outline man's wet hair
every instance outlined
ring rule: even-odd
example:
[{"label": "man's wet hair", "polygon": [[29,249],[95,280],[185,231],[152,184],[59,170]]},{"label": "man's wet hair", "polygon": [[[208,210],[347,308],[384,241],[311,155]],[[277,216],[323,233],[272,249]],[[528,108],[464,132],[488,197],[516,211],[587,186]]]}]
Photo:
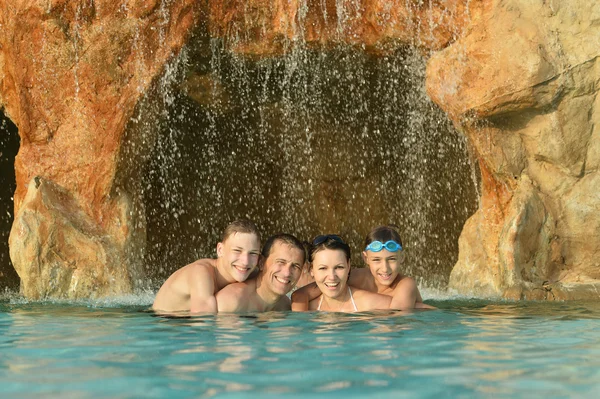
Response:
[{"label": "man's wet hair", "polygon": [[379,241],[383,243],[392,240],[403,246],[400,235],[397,230],[398,230],[398,226],[392,225],[384,225],[373,228],[367,235],[365,241],[364,248],[374,241]]},{"label": "man's wet hair", "polygon": [[221,242],[225,242],[229,237],[237,233],[255,234],[260,241],[261,237],[257,227],[251,220],[242,218],[241,219],[237,219],[232,222],[228,224],[223,233],[221,238]]},{"label": "man's wet hair", "polygon": [[302,251],[304,258],[302,263],[306,262],[306,254],[305,249],[303,243],[299,239],[294,236],[290,234],[285,233],[281,233],[270,236],[265,243],[262,249],[261,253],[263,261],[267,259],[271,252],[273,245],[277,242],[285,243]]}]

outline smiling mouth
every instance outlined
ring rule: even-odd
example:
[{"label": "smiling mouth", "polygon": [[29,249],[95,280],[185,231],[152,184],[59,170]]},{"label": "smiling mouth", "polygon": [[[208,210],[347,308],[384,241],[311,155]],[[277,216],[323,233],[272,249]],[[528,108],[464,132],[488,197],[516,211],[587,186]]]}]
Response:
[{"label": "smiling mouth", "polygon": [[325,286],[331,289],[334,289],[338,287],[340,283],[338,282],[333,283],[335,282],[326,283],[328,282],[324,283]]},{"label": "smiling mouth", "polygon": [[243,273],[247,273],[250,269],[251,268],[247,268],[239,266],[235,266],[233,267],[239,271],[239,272]]},{"label": "smiling mouth", "polygon": [[285,279],[275,276],[275,279],[279,282],[285,285],[290,284],[291,281],[289,279]]},{"label": "smiling mouth", "polygon": [[388,280],[390,279],[392,275],[391,273],[387,274],[383,274],[379,273],[378,275],[380,276],[382,280]]}]

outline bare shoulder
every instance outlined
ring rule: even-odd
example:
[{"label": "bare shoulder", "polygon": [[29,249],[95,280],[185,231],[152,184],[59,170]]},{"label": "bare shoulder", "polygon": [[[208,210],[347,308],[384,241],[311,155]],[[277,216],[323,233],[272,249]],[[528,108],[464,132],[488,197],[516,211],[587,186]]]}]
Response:
[{"label": "bare shoulder", "polygon": [[181,286],[181,284],[186,284],[195,278],[201,279],[205,279],[210,276],[212,281],[214,280],[215,272],[215,267],[212,266],[211,259],[201,259],[180,268],[171,274],[163,285],[168,287],[173,286]]},{"label": "bare shoulder", "polygon": [[309,310],[313,311],[318,309],[318,306],[321,299],[321,295],[318,296],[318,297],[310,301],[308,305],[308,310]]},{"label": "bare shoulder", "polygon": [[191,272],[205,272],[214,275],[216,268],[216,262],[214,259],[210,259],[200,259],[183,267],[183,268],[179,270],[185,270]]},{"label": "bare shoulder", "polygon": [[423,301],[417,283],[415,279],[407,276],[402,278],[396,287],[394,291],[394,296],[398,292],[405,292],[410,293],[415,295],[415,303],[422,303]]},{"label": "bare shoulder", "polygon": [[178,276],[175,278],[185,280],[191,283],[199,283],[203,286],[207,284],[213,286],[213,290],[215,289],[216,279],[216,267],[211,263],[212,259],[201,259],[183,267],[177,272]]},{"label": "bare shoulder", "polygon": [[229,284],[220,290],[217,294],[217,298],[227,296],[242,296],[252,291],[253,291],[250,283],[244,282],[237,282],[235,283]]},{"label": "bare shoulder", "polygon": [[352,295],[354,299],[368,298],[378,296],[387,296],[385,295],[375,293],[362,289],[359,288],[355,286],[351,286],[350,288],[351,288]]},{"label": "bare shoulder", "polygon": [[210,258],[201,258],[203,259],[199,259],[192,263],[192,265],[203,265],[209,267],[216,267],[216,259]]},{"label": "bare shoulder", "polygon": [[[160,288],[153,304],[153,308],[167,311],[190,310],[201,310],[214,309],[215,277],[214,268],[211,263],[211,259],[201,259],[182,267],[173,273]],[[209,305],[212,300],[213,305]]]},{"label": "bare shoulder", "polygon": [[417,284],[414,278],[406,276],[405,275],[398,283],[394,289],[394,293],[395,293],[400,290],[418,290]]},{"label": "bare shoulder", "polygon": [[233,283],[226,286],[219,291],[216,295],[217,306],[219,312],[237,312],[242,311],[245,309],[250,297],[255,290],[254,290],[252,282],[243,282],[239,283]]},{"label": "bare shoulder", "polygon": [[415,304],[422,301],[416,282],[412,277],[403,277],[397,284],[393,292],[392,302],[390,306],[392,309],[407,310],[414,309]]},{"label": "bare shoulder", "polygon": [[350,273],[349,282],[352,286],[362,289],[366,288],[372,276],[369,269],[364,268],[353,268]]},{"label": "bare shoulder", "polygon": [[312,282],[300,288],[293,292],[291,296],[293,302],[296,301],[308,302],[317,297],[321,295],[321,292],[316,283]]}]

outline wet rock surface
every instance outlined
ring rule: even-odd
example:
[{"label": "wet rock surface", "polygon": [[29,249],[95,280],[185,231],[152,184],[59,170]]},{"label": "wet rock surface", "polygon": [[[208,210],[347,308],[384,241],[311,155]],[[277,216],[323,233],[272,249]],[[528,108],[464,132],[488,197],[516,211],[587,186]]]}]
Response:
[{"label": "wet rock surface", "polygon": [[[19,152],[15,160],[16,188],[14,195],[14,214],[23,214],[24,201],[34,177],[39,176],[67,193],[93,226],[98,236],[106,235],[120,245],[103,247],[104,252],[84,263],[99,272],[86,271],[88,276],[98,275],[98,287],[104,286],[103,270],[113,270],[115,276],[139,275],[145,230],[139,222],[135,184],[138,179],[137,157],[123,157],[124,142],[137,143],[134,132],[124,139],[128,124],[139,102],[162,72],[165,65],[182,46],[195,20],[195,2],[190,0],[168,1],[142,1],[101,0],[89,2],[52,1],[21,1],[0,3],[0,106],[17,127],[21,141]],[[59,286],[63,288],[72,267],[70,237],[50,241],[45,233],[33,227],[41,223],[32,221],[39,217],[28,214],[15,222],[11,243],[13,265],[20,275],[22,288],[28,297],[59,296],[80,297],[102,293],[104,288],[93,289],[91,283],[69,285],[68,293],[46,287],[52,282],[38,279],[55,279],[57,270],[63,267]],[[128,278],[116,284],[110,293],[131,292],[134,280]],[[63,263],[39,257],[40,252],[47,253],[52,250],[64,257]],[[29,261],[37,257],[41,262],[36,266],[53,272],[33,273]],[[69,229],[60,234],[73,234],[77,243],[86,246],[78,229]],[[46,202],[48,215],[54,215],[53,206],[60,206],[60,202]],[[69,224],[64,221],[50,221],[40,215],[49,226]],[[29,244],[36,241],[41,247]]]},{"label": "wet rock surface", "polygon": [[128,268],[122,266],[125,262],[124,256],[118,257],[125,252],[114,238],[108,235],[88,216],[69,192],[53,183],[36,176],[30,183],[27,193],[16,216],[12,228],[9,242],[11,258],[21,279],[21,294],[30,299],[63,298],[73,299],[97,297],[122,294],[131,291],[132,281],[135,277]]},{"label": "wet rock surface", "polygon": [[[15,222],[11,240],[11,251],[15,268],[20,274],[22,291],[29,297],[103,295],[104,288],[93,289],[89,284],[71,284],[67,282],[74,269],[69,260],[73,242],[94,248],[104,255],[93,258],[99,275],[129,276],[118,287],[123,292],[129,292],[144,273],[142,265],[146,242],[146,211],[143,200],[149,195],[142,172],[158,135],[158,121],[165,104],[174,100],[159,89],[169,63],[178,53],[194,25],[200,26],[233,53],[256,59],[280,55],[298,44],[329,49],[340,44],[355,45],[357,49],[392,54],[401,46],[410,45],[423,49],[443,47],[452,41],[470,14],[462,1],[435,2],[434,6],[418,3],[369,1],[365,2],[210,1],[206,3],[188,0],[166,1],[150,0],[74,2],[56,0],[48,2],[8,2],[0,4],[0,85],[0,103],[6,114],[18,127],[21,144],[15,163],[17,184],[14,199]],[[30,185],[36,176],[65,195],[95,232],[92,237],[109,236],[110,245],[82,239],[83,235],[60,210],[61,200],[26,200],[26,193],[39,189]],[[347,173],[328,180],[319,175],[315,177],[321,200],[336,211],[322,213],[324,218],[333,217],[332,228],[342,228],[337,221],[346,211],[342,202],[353,201],[353,196],[347,193],[334,199],[346,180],[356,180],[356,173],[345,167]],[[182,215],[171,205],[168,193],[157,212],[168,212],[193,229],[196,219],[191,215]],[[66,237],[53,241],[47,231],[31,227],[36,225],[53,226],[72,235],[75,242]],[[193,94],[205,89],[210,82],[202,77],[187,80]],[[63,262],[46,256],[32,269],[30,262],[40,253],[49,253],[50,249],[62,255]],[[302,225],[288,213],[279,224],[291,228]],[[344,227],[348,233],[360,237],[366,232]],[[37,202],[45,203],[44,212],[31,210]],[[195,100],[206,105],[206,93],[200,93]],[[167,269],[174,265],[150,265]],[[77,258],[80,265],[87,265],[85,259]],[[103,287],[105,279],[99,277],[99,287]],[[236,210],[246,202],[231,206]]]},{"label": "wet rock surface", "polygon": [[586,1],[546,2],[493,1],[487,3],[479,19],[474,19],[462,38],[430,59],[428,66],[427,87],[432,98],[447,112],[475,149],[482,171],[482,195],[480,208],[465,225],[460,241],[460,257],[451,275],[450,286],[461,292],[513,298],[600,298],[600,293],[592,287],[597,286],[600,273],[600,198],[598,194],[598,96],[600,73],[597,44],[599,35],[600,5]]},{"label": "wet rock surface", "polygon": [[[194,217],[169,207],[169,196],[155,195],[167,208],[146,211],[144,202],[148,195],[143,165],[148,161],[160,130],[156,122],[173,99],[159,91],[160,81],[196,25],[209,35],[208,58],[214,55],[216,41],[231,53],[256,60],[280,56],[299,47],[329,51],[340,44],[373,54],[392,55],[405,45],[431,56],[426,79],[428,93],[466,137],[479,167],[481,182],[479,209],[465,224],[459,243],[459,258],[450,276],[450,287],[467,294],[516,298],[597,298],[600,273],[600,198],[596,193],[600,158],[598,85],[600,80],[597,44],[600,6],[588,1],[443,1],[421,2],[391,1],[218,1],[100,0],[80,3],[57,0],[48,2],[1,2],[0,16],[0,105],[18,128],[21,144],[15,163],[17,184],[14,199],[15,220],[11,236],[11,256],[25,295],[35,299],[49,296],[74,298],[130,292],[145,273],[142,263],[146,248],[146,215],[171,211],[192,231],[198,228]],[[364,197],[356,199],[342,189],[352,178],[367,188],[375,184],[371,173],[360,177],[337,152],[340,147],[324,138],[328,131],[349,130],[335,118],[314,124],[315,144],[335,154],[316,154],[308,170],[312,186],[319,187],[315,202],[324,204],[318,216],[348,235],[359,237],[365,234],[336,222],[348,211],[344,204],[354,201],[359,209],[372,205],[370,221],[384,218],[406,204],[391,205]],[[205,73],[187,77],[184,84],[193,101],[206,108],[224,105],[234,111],[235,99],[213,75]],[[211,152],[220,146],[231,151],[226,133],[200,156],[208,171],[217,159]],[[281,107],[264,104],[259,123],[281,124]],[[278,198],[294,204],[297,192],[283,189],[275,184],[260,189],[277,192]],[[298,172],[288,173],[276,162],[263,165],[256,158],[257,169],[280,171],[286,179],[303,177]],[[278,146],[303,138],[302,130],[280,129],[290,134],[283,139],[264,139]],[[285,213],[277,216],[284,222],[267,226],[297,228],[301,223]],[[326,176],[332,160],[342,168],[333,176]],[[426,123],[409,115],[401,126]],[[378,159],[362,171],[379,170]],[[417,174],[398,171],[405,181]],[[222,158],[236,168],[236,156]],[[417,204],[407,204],[417,209],[410,217],[421,213]],[[235,209],[247,207],[242,198]],[[229,123],[227,115],[215,121]],[[230,188],[224,185],[220,199]]]}]

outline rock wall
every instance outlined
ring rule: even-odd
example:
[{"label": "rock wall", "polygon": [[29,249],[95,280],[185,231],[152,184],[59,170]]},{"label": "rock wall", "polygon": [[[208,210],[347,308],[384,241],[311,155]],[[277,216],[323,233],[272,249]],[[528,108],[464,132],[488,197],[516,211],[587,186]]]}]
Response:
[{"label": "rock wall", "polygon": [[10,237],[11,258],[21,279],[21,290],[28,298],[59,297],[77,298],[130,292],[143,274],[141,263],[145,242],[145,220],[139,180],[140,165],[149,154],[156,132],[150,128],[152,115],[145,114],[146,126],[140,127],[132,116],[160,96],[152,87],[168,62],[181,48],[194,25],[205,25],[211,36],[221,38],[231,51],[256,58],[287,51],[297,43],[319,46],[348,43],[375,51],[384,51],[408,44],[424,48],[442,48],[452,41],[469,14],[464,1],[435,1],[427,4],[399,1],[250,1],[139,0],[45,1],[0,1],[0,105],[19,129],[21,147],[15,163],[17,187],[14,197],[15,218]]},{"label": "rock wall", "polygon": [[[21,145],[15,163],[17,187],[14,197],[15,218],[10,237],[11,259],[21,279],[21,290],[28,298],[59,297],[77,298],[130,292],[142,274],[140,257],[145,242],[143,217],[139,217],[139,193],[135,186],[138,158],[121,156],[127,143],[152,142],[152,137],[137,137],[130,121],[136,107],[163,70],[165,63],[178,53],[197,18],[196,2],[192,0],[163,1],[159,0],[31,1],[0,1],[0,104],[19,130]],[[124,139],[126,130],[131,130],[128,139]]]},{"label": "rock wall", "polygon": [[428,67],[427,90],[468,139],[480,167],[482,184],[480,208],[466,223],[459,244],[461,253],[450,279],[450,286],[464,293],[515,298],[598,298],[600,235],[599,197],[596,193],[600,147],[598,136],[600,68],[598,64],[600,6],[588,1],[446,0],[419,2],[373,0],[357,1],[276,0],[232,1],[157,0],[33,1],[0,1],[0,105],[19,129],[22,144],[16,160],[15,220],[10,236],[11,258],[20,277],[22,292],[31,299],[50,296],[76,298],[129,292],[143,273],[140,262],[145,243],[145,224],[139,186],[139,162],[149,153],[156,132],[139,127],[133,113],[153,100],[153,84],[183,45],[194,24],[204,24],[212,37],[221,38],[232,51],[257,58],[287,51],[297,43],[315,46],[346,43],[378,53],[406,45],[417,46],[426,54],[433,51]]},{"label": "rock wall", "polygon": [[512,298],[551,299],[600,298],[600,197],[597,193],[600,176],[598,169],[600,157],[600,100],[598,93],[600,86],[600,4],[583,0],[563,1],[539,1],[494,0],[486,3],[479,16],[475,16],[462,38],[447,48],[433,55],[428,63],[427,88],[430,95],[450,116],[456,125],[468,138],[478,158],[482,177],[482,192],[479,210],[467,221],[460,239],[459,259],[450,277],[450,286],[464,293]]},{"label": "rock wall", "polygon": [[287,51],[295,43],[307,43],[313,46],[329,46],[336,43],[352,44],[364,49],[383,51],[407,44],[417,46],[425,50],[438,50],[444,48],[457,37],[473,13],[477,13],[480,6],[479,2],[460,0],[409,1],[401,0],[258,0],[249,1],[235,0],[224,2],[217,0],[209,0],[208,23],[212,36],[224,38],[232,51],[253,56],[260,56]]}]

